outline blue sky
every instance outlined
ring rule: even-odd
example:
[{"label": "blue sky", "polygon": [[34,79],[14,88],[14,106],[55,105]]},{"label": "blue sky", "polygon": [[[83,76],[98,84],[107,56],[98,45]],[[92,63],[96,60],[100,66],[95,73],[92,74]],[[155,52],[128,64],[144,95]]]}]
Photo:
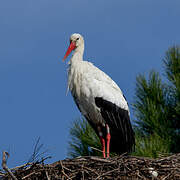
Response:
[{"label": "blue sky", "polygon": [[180,13],[179,9],[180,5],[180,0],[115,0],[110,1],[100,0],[93,1],[83,0],[33,0],[29,1],[21,0],[0,0],[0,119],[1,123],[0,134],[0,151],[7,150],[11,155],[7,163],[11,167],[24,163],[30,156],[33,150],[33,146],[38,137],[40,136],[45,149],[49,149],[49,154],[54,157],[48,162],[51,162],[66,158],[69,136],[69,129],[72,121],[80,116],[80,114],[74,103],[70,93],[66,97],[67,77],[66,69],[68,64],[61,62],[69,43],[69,38],[72,33],[77,32],[82,34],[85,39],[85,50],[84,59],[92,62],[101,69],[111,76],[121,88],[130,104],[133,100],[135,85],[135,79],[138,73],[148,73],[152,68],[163,74],[162,61],[166,50],[171,46],[175,44],[180,44]]}]

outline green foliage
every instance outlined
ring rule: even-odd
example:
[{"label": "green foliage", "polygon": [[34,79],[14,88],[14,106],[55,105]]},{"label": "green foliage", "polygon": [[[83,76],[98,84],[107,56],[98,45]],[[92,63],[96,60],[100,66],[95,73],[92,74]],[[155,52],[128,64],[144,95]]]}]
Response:
[{"label": "green foliage", "polygon": [[158,73],[154,71],[150,71],[148,79],[142,74],[137,77],[136,81],[135,100],[133,106],[135,114],[136,120],[136,154],[153,157],[157,157],[157,152],[169,153],[170,152],[180,152],[180,103],[180,48],[174,47],[168,50],[165,57],[164,61],[164,65],[167,79],[168,79],[167,83],[163,83]]},{"label": "green foliage", "polygon": [[154,134],[147,136],[143,136],[137,132],[136,133],[136,143],[135,152],[132,153],[132,155],[141,156],[145,157],[158,158],[160,154],[169,154],[169,147],[170,141],[169,139],[165,139],[161,138],[158,134]]},{"label": "green foliage", "polygon": [[154,71],[149,72],[149,77],[147,81],[144,75],[139,75],[137,78],[135,97],[135,102],[133,105],[135,113],[135,117],[136,116],[138,120],[134,121],[139,127],[142,134],[147,135],[153,134],[153,132],[155,132],[161,136],[165,137],[164,138],[168,137],[171,133],[171,129],[168,128],[171,127],[172,122],[170,121],[169,120],[172,115],[171,111],[172,111],[171,103],[169,102],[167,97],[169,97],[168,92],[169,94],[167,85],[162,83],[161,79],[159,76],[159,74]]},{"label": "green foliage", "polygon": [[164,62],[166,75],[169,81],[173,84],[175,89],[179,92],[180,92],[180,47],[176,46],[174,47],[169,49],[166,54],[165,59],[162,61]]},{"label": "green foliage", "polygon": [[169,79],[170,88],[172,92],[172,97],[174,104],[174,113],[172,119],[174,132],[173,135],[173,142],[171,147],[171,151],[176,152],[180,152],[180,47],[178,46],[173,46],[175,47],[171,48],[167,51],[166,56],[164,60],[165,70],[168,81]]},{"label": "green foliage", "polygon": [[92,128],[87,121],[83,118],[80,119],[78,119],[72,122],[72,127],[70,127],[70,139],[69,143],[68,154],[70,157],[85,156],[90,155],[97,156],[102,155],[102,153],[92,148],[95,148],[101,150],[101,145],[98,137]]}]

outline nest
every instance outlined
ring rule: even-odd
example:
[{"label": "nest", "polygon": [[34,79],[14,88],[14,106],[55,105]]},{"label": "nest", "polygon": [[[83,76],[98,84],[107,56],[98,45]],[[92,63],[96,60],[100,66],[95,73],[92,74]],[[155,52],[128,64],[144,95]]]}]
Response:
[{"label": "nest", "polygon": [[[114,157],[106,159],[99,157],[90,156],[82,157],[78,157],[74,159],[67,159],[56,162],[52,164],[43,164],[42,162],[23,165],[23,166],[12,169],[10,170],[16,178],[20,180],[30,180],[34,179],[47,180],[54,180],[58,179],[66,180],[68,179],[87,180],[91,179],[96,180],[100,179],[102,180],[107,179],[105,180],[112,179],[122,179],[120,180],[129,179],[134,179],[132,180],[139,179],[147,179],[176,180],[180,180],[180,154],[171,155],[171,156],[158,159],[153,159],[131,156],[125,154],[123,155]],[[1,172],[0,177],[4,180],[14,179],[6,172]]]}]

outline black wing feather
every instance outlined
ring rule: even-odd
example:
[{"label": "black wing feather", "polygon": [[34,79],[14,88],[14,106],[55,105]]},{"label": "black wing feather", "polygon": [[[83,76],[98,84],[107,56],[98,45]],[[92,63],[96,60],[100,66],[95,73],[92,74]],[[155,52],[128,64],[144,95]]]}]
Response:
[{"label": "black wing feather", "polygon": [[96,105],[100,108],[101,112],[101,114],[106,123],[109,125],[111,136],[110,148],[111,152],[115,152],[119,154],[126,152],[130,152],[134,150],[135,140],[134,134],[130,121],[130,119],[128,111],[117,106],[117,105],[110,102],[100,97],[96,97],[95,100]]}]

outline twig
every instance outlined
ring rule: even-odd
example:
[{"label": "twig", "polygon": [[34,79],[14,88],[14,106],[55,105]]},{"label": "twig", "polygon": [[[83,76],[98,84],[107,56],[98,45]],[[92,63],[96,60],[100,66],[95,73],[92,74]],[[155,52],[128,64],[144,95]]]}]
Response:
[{"label": "twig", "polygon": [[47,156],[49,157],[42,158],[42,160],[38,163],[43,164],[44,164],[44,161],[48,159],[51,159],[53,157],[51,156]]},{"label": "twig", "polygon": [[9,156],[9,153],[4,151],[3,153],[2,166],[5,171],[13,178],[11,179],[17,180],[17,179],[14,175],[9,168],[8,169],[6,162],[7,164],[7,160]]},{"label": "twig", "polygon": [[107,159],[97,158],[99,157],[92,157],[94,156],[90,157],[90,159],[97,161],[110,163],[111,161]]},{"label": "twig", "polygon": [[63,176],[66,176],[66,178],[71,179],[64,171],[61,172],[65,175]]},{"label": "twig", "polygon": [[[103,153],[103,151],[98,149],[94,147],[89,147],[92,149],[99,152]],[[106,154],[108,153],[106,152],[105,152]],[[110,154],[111,156],[111,153]]]},{"label": "twig", "polygon": [[47,171],[45,171],[47,179],[50,180],[50,178]]},{"label": "twig", "polygon": [[82,172],[82,176],[83,178],[82,179],[84,180],[84,162],[81,168],[82,168],[81,174]]},{"label": "twig", "polygon": [[0,172],[0,176],[5,176],[5,174],[1,173]]},{"label": "twig", "polygon": [[23,177],[22,179],[25,179],[36,173],[37,172],[33,172]]},{"label": "twig", "polygon": [[171,174],[170,172],[169,174],[162,179],[163,180],[167,179]]},{"label": "twig", "polygon": [[63,168],[71,172],[74,172],[72,170],[63,165]]},{"label": "twig", "polygon": [[34,163],[28,163],[18,166],[15,167],[10,169],[10,170],[14,170],[19,169],[25,167],[29,165],[32,165]]},{"label": "twig", "polygon": [[64,167],[62,163],[62,161],[60,161],[60,162],[62,169],[62,173],[67,177],[65,178],[71,179],[64,171]]},{"label": "twig", "polygon": [[105,173],[103,173],[103,174],[98,176],[96,179],[96,180],[103,176],[104,176],[115,171],[119,170],[119,168],[115,169],[114,169]]},{"label": "twig", "polygon": [[92,169],[85,166],[84,165],[84,169],[86,169],[96,174],[97,175],[99,175],[96,171]]},{"label": "twig", "polygon": [[100,152],[104,152],[96,148],[92,147],[89,147],[92,149]]}]

